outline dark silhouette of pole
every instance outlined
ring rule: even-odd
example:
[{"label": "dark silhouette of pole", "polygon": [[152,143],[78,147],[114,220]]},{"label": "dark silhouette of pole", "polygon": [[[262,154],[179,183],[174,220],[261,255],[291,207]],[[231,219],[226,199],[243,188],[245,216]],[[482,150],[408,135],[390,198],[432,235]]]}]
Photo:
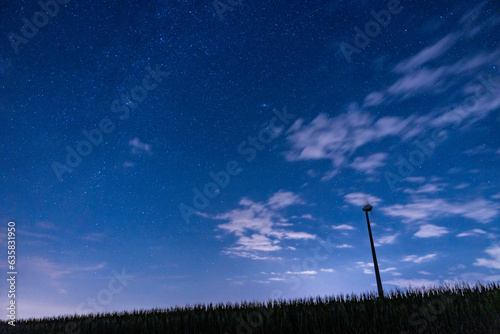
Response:
[{"label": "dark silhouette of pole", "polygon": [[369,220],[368,211],[371,211],[373,207],[369,204],[368,204],[363,207],[363,211],[365,211],[366,215],[367,223],[369,234],[374,265],[374,269],[375,271],[378,290],[379,297],[382,298],[384,297],[382,285],[376,255],[372,234]]}]

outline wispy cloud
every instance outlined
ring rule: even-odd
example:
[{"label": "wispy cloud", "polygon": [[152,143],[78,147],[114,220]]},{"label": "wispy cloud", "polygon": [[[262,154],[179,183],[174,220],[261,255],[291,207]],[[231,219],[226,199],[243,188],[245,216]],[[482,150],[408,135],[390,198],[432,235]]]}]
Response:
[{"label": "wispy cloud", "polygon": [[281,190],[273,195],[272,196],[267,202],[270,207],[274,209],[279,209],[287,207],[292,205],[305,204],[305,202],[297,195],[292,192],[286,191]]},{"label": "wispy cloud", "polygon": [[351,193],[344,196],[345,201],[350,204],[356,206],[361,206],[365,205],[369,203],[373,205],[376,205],[383,201],[379,198],[365,193],[359,192],[355,193]]},{"label": "wispy cloud", "polygon": [[500,215],[500,204],[481,198],[467,202],[449,202],[443,199],[414,198],[411,203],[404,205],[398,204],[381,208],[386,215],[396,217],[403,218],[403,222],[409,223],[421,220],[423,221],[455,215],[459,215],[482,223],[487,223]]},{"label": "wispy cloud", "polygon": [[333,225],[332,228],[338,230],[355,230],[355,228],[353,226],[345,224],[340,224],[342,225]]},{"label": "wispy cloud", "polygon": [[285,273],[292,275],[313,275],[317,274],[317,271],[311,270],[307,271],[305,271],[295,272],[288,271]]},{"label": "wispy cloud", "polygon": [[422,275],[431,275],[431,273],[426,271],[418,271],[417,273],[421,274]]},{"label": "wispy cloud", "polygon": [[440,237],[448,233],[449,233],[447,229],[447,228],[430,224],[427,224],[420,226],[419,230],[413,235],[420,238]]},{"label": "wispy cloud", "polygon": [[55,224],[51,222],[43,221],[39,221],[35,223],[35,227],[39,229],[50,230],[57,230],[57,228]]},{"label": "wispy cloud", "polygon": [[458,237],[477,236],[485,234],[487,234],[487,232],[483,230],[479,229],[474,229],[458,234],[457,237]]},{"label": "wispy cloud", "polygon": [[411,119],[403,120],[398,117],[386,116],[377,120],[368,114],[360,111],[356,106],[351,105],[349,112],[330,118],[325,114],[320,114],[308,124],[304,125],[304,119],[297,120],[287,133],[287,139],[291,147],[285,154],[287,161],[314,160],[331,160],[334,170],[324,176],[323,180],[329,179],[337,174],[340,169],[347,167],[367,170],[384,165],[385,153],[379,153],[371,157],[359,158],[351,166],[348,162],[358,148],[368,143],[381,140],[386,137],[400,135],[405,127],[410,124]]},{"label": "wispy cloud", "polygon": [[362,261],[358,261],[360,262],[356,262],[357,267],[362,269],[364,274],[372,274],[375,272],[370,268],[374,268],[374,264],[372,263],[366,263]]},{"label": "wispy cloud", "polygon": [[427,178],[425,177],[420,176],[418,177],[407,177],[403,180],[413,183],[423,183],[427,181]]},{"label": "wispy cloud", "polygon": [[52,278],[60,278],[73,272],[74,271],[71,267],[61,265],[51,261],[50,260],[39,256],[34,256],[36,257],[31,257],[28,261],[30,268],[32,268],[39,272]]},{"label": "wispy cloud", "polygon": [[492,111],[500,107],[500,94],[492,93],[495,82],[488,83],[489,93],[474,97],[474,107],[464,103],[469,96],[465,93],[448,106],[423,114],[414,114],[404,118],[392,116],[385,116],[378,119],[362,108],[381,104],[385,100],[404,99],[422,93],[430,92],[434,94],[444,93],[451,88],[450,82],[457,86],[470,84],[448,78],[470,73],[489,63],[500,62],[500,49],[487,53],[481,53],[471,57],[465,57],[451,64],[435,68],[422,66],[444,54],[446,50],[454,44],[460,34],[451,33],[435,44],[424,49],[414,57],[396,65],[396,72],[405,72],[402,76],[396,79],[387,89],[369,93],[365,98],[364,107],[360,108],[357,102],[351,103],[345,112],[333,117],[321,113],[308,124],[302,119],[298,119],[287,132],[287,138],[290,148],[285,153],[285,158],[289,161],[314,160],[330,160],[334,168],[323,175],[323,181],[333,178],[344,168],[351,168],[371,175],[378,168],[384,166],[388,157],[383,151],[367,157],[356,157],[352,163],[348,162],[355,156],[358,149],[368,143],[372,144],[390,137],[397,137],[404,141],[411,139],[433,128],[451,127],[460,119],[464,124],[471,124],[485,117]]},{"label": "wispy cloud", "polygon": [[482,144],[473,148],[465,150],[463,153],[467,155],[477,155],[493,153],[495,154],[496,152],[497,151],[493,148],[489,148],[485,145],[487,144]]},{"label": "wispy cloud", "polygon": [[385,244],[395,244],[397,237],[401,234],[397,233],[392,235],[388,235],[378,238],[375,242],[375,246],[381,246]]},{"label": "wispy cloud", "polygon": [[444,190],[444,184],[426,184],[416,189],[412,189],[410,188],[406,189],[403,191],[404,193],[415,194],[424,194],[426,193],[431,194],[439,192]]},{"label": "wispy cloud", "polygon": [[490,255],[491,259],[479,258],[474,262],[475,267],[476,266],[482,266],[494,269],[500,269],[500,245],[495,245],[486,249],[485,252]]},{"label": "wispy cloud", "polygon": [[44,239],[56,241],[62,241],[62,239],[60,237],[56,236],[53,234],[43,233],[39,233],[29,232],[25,230],[20,229],[18,232],[18,233],[20,236],[24,236],[32,238],[40,239]]},{"label": "wispy cloud", "polygon": [[386,164],[385,160],[387,159],[388,155],[387,153],[376,153],[366,157],[358,157],[354,159],[350,166],[351,167],[359,172],[365,173],[369,175],[375,173],[377,168],[385,166]]},{"label": "wispy cloud", "polygon": [[129,145],[131,148],[131,153],[133,154],[137,154],[146,153],[150,154],[152,153],[151,146],[140,141],[140,139],[136,137],[137,138],[132,139],[129,141]]},{"label": "wispy cloud", "polygon": [[86,241],[90,241],[95,242],[103,240],[106,236],[105,233],[101,233],[95,232],[94,233],[90,233],[80,236],[80,239]]},{"label": "wispy cloud", "polygon": [[384,283],[391,284],[400,287],[408,287],[419,288],[423,287],[427,288],[434,287],[439,285],[439,281],[437,280],[433,280],[417,278],[413,279],[405,279],[399,278],[391,280],[387,281],[382,282]]},{"label": "wispy cloud", "polygon": [[209,218],[228,221],[227,223],[219,224],[217,228],[234,235],[238,238],[235,246],[230,247],[223,251],[223,254],[239,256],[259,260],[275,260],[280,258],[261,254],[264,252],[272,252],[281,250],[283,248],[281,244],[284,240],[306,240],[315,239],[317,236],[306,232],[296,231],[283,228],[293,226],[282,215],[280,210],[293,205],[301,205],[306,203],[299,196],[291,192],[279,191],[271,196],[266,203],[259,202],[255,202],[247,198],[242,198],[239,202],[239,208],[217,215],[213,217],[207,216]]},{"label": "wispy cloud", "polygon": [[58,279],[76,272],[81,271],[87,272],[88,271],[96,271],[104,268],[108,265],[104,262],[93,265],[82,266],[77,264],[67,265],[59,264],[47,258],[39,256],[35,256],[28,258],[22,260],[25,261],[29,264],[29,267],[35,270],[39,274],[48,276],[53,279]]},{"label": "wispy cloud", "polygon": [[400,261],[406,262],[421,263],[430,261],[434,259],[436,259],[435,258],[437,254],[430,254],[423,256],[411,255],[407,256]]},{"label": "wispy cloud", "polygon": [[364,103],[364,107],[370,107],[379,105],[385,100],[384,97],[385,97],[384,93],[378,92],[373,92],[366,96]]},{"label": "wispy cloud", "polygon": [[96,271],[104,268],[108,265],[104,262],[103,262],[96,265],[81,267],[75,267],[75,270],[84,271]]},{"label": "wispy cloud", "polygon": [[407,96],[430,91],[434,90],[443,84],[446,71],[445,72],[445,68],[432,69],[424,68],[423,69],[410,73],[406,75],[394,83],[388,90],[389,93],[395,95],[402,95]]},{"label": "wispy cloud", "polygon": [[394,71],[397,72],[405,72],[416,69],[417,67],[421,66],[430,61],[437,58],[446,53],[456,42],[459,36],[459,35],[455,33],[451,33],[446,36],[433,45],[429,46],[425,48],[414,56],[408,59],[401,62],[395,66]]}]

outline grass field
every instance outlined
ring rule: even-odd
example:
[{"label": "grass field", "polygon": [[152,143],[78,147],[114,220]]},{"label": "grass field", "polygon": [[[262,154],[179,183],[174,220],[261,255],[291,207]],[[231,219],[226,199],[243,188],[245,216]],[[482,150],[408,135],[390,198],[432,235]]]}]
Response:
[{"label": "grass field", "polygon": [[306,334],[325,333],[500,333],[500,283],[480,284],[472,286],[465,284],[428,289],[410,289],[391,291],[383,299],[377,298],[375,294],[367,294],[270,301],[265,303],[245,302],[238,304],[199,305],[123,313],[100,314],[38,319],[28,319],[19,321],[14,328],[2,321],[0,329],[1,333],[101,334],[116,333],[138,334],[149,333],[215,333],[219,334],[262,333],[302,333]]}]

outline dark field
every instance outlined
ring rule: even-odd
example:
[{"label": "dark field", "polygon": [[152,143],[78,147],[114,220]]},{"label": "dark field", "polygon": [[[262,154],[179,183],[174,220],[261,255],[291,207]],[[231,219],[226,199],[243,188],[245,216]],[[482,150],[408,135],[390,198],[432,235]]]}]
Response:
[{"label": "dark field", "polygon": [[500,283],[470,286],[465,284],[428,289],[411,289],[391,291],[384,299],[377,298],[375,294],[369,294],[270,301],[265,303],[247,302],[232,304],[200,305],[124,313],[100,314],[88,316],[73,316],[39,319],[29,319],[18,322],[14,329],[2,321],[0,333],[25,333],[88,334],[121,333],[135,334],[148,333],[215,333],[219,334],[248,333],[385,333],[500,333]]}]

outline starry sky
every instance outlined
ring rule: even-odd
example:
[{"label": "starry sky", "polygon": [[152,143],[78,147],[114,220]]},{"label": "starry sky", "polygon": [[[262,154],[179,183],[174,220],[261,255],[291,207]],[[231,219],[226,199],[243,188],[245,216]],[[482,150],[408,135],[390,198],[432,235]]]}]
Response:
[{"label": "starry sky", "polygon": [[[7,272],[7,222],[17,222],[17,310],[20,318],[127,310],[213,302],[231,302],[377,291],[363,205],[369,203],[374,207],[370,217],[384,289],[452,283],[500,281],[500,135],[500,74],[500,9],[497,1],[325,1],[213,1],[207,0],[137,1],[45,1],[3,1],[0,8],[0,225],[1,270]],[[0,307],[7,307],[7,282],[0,281]]]}]

